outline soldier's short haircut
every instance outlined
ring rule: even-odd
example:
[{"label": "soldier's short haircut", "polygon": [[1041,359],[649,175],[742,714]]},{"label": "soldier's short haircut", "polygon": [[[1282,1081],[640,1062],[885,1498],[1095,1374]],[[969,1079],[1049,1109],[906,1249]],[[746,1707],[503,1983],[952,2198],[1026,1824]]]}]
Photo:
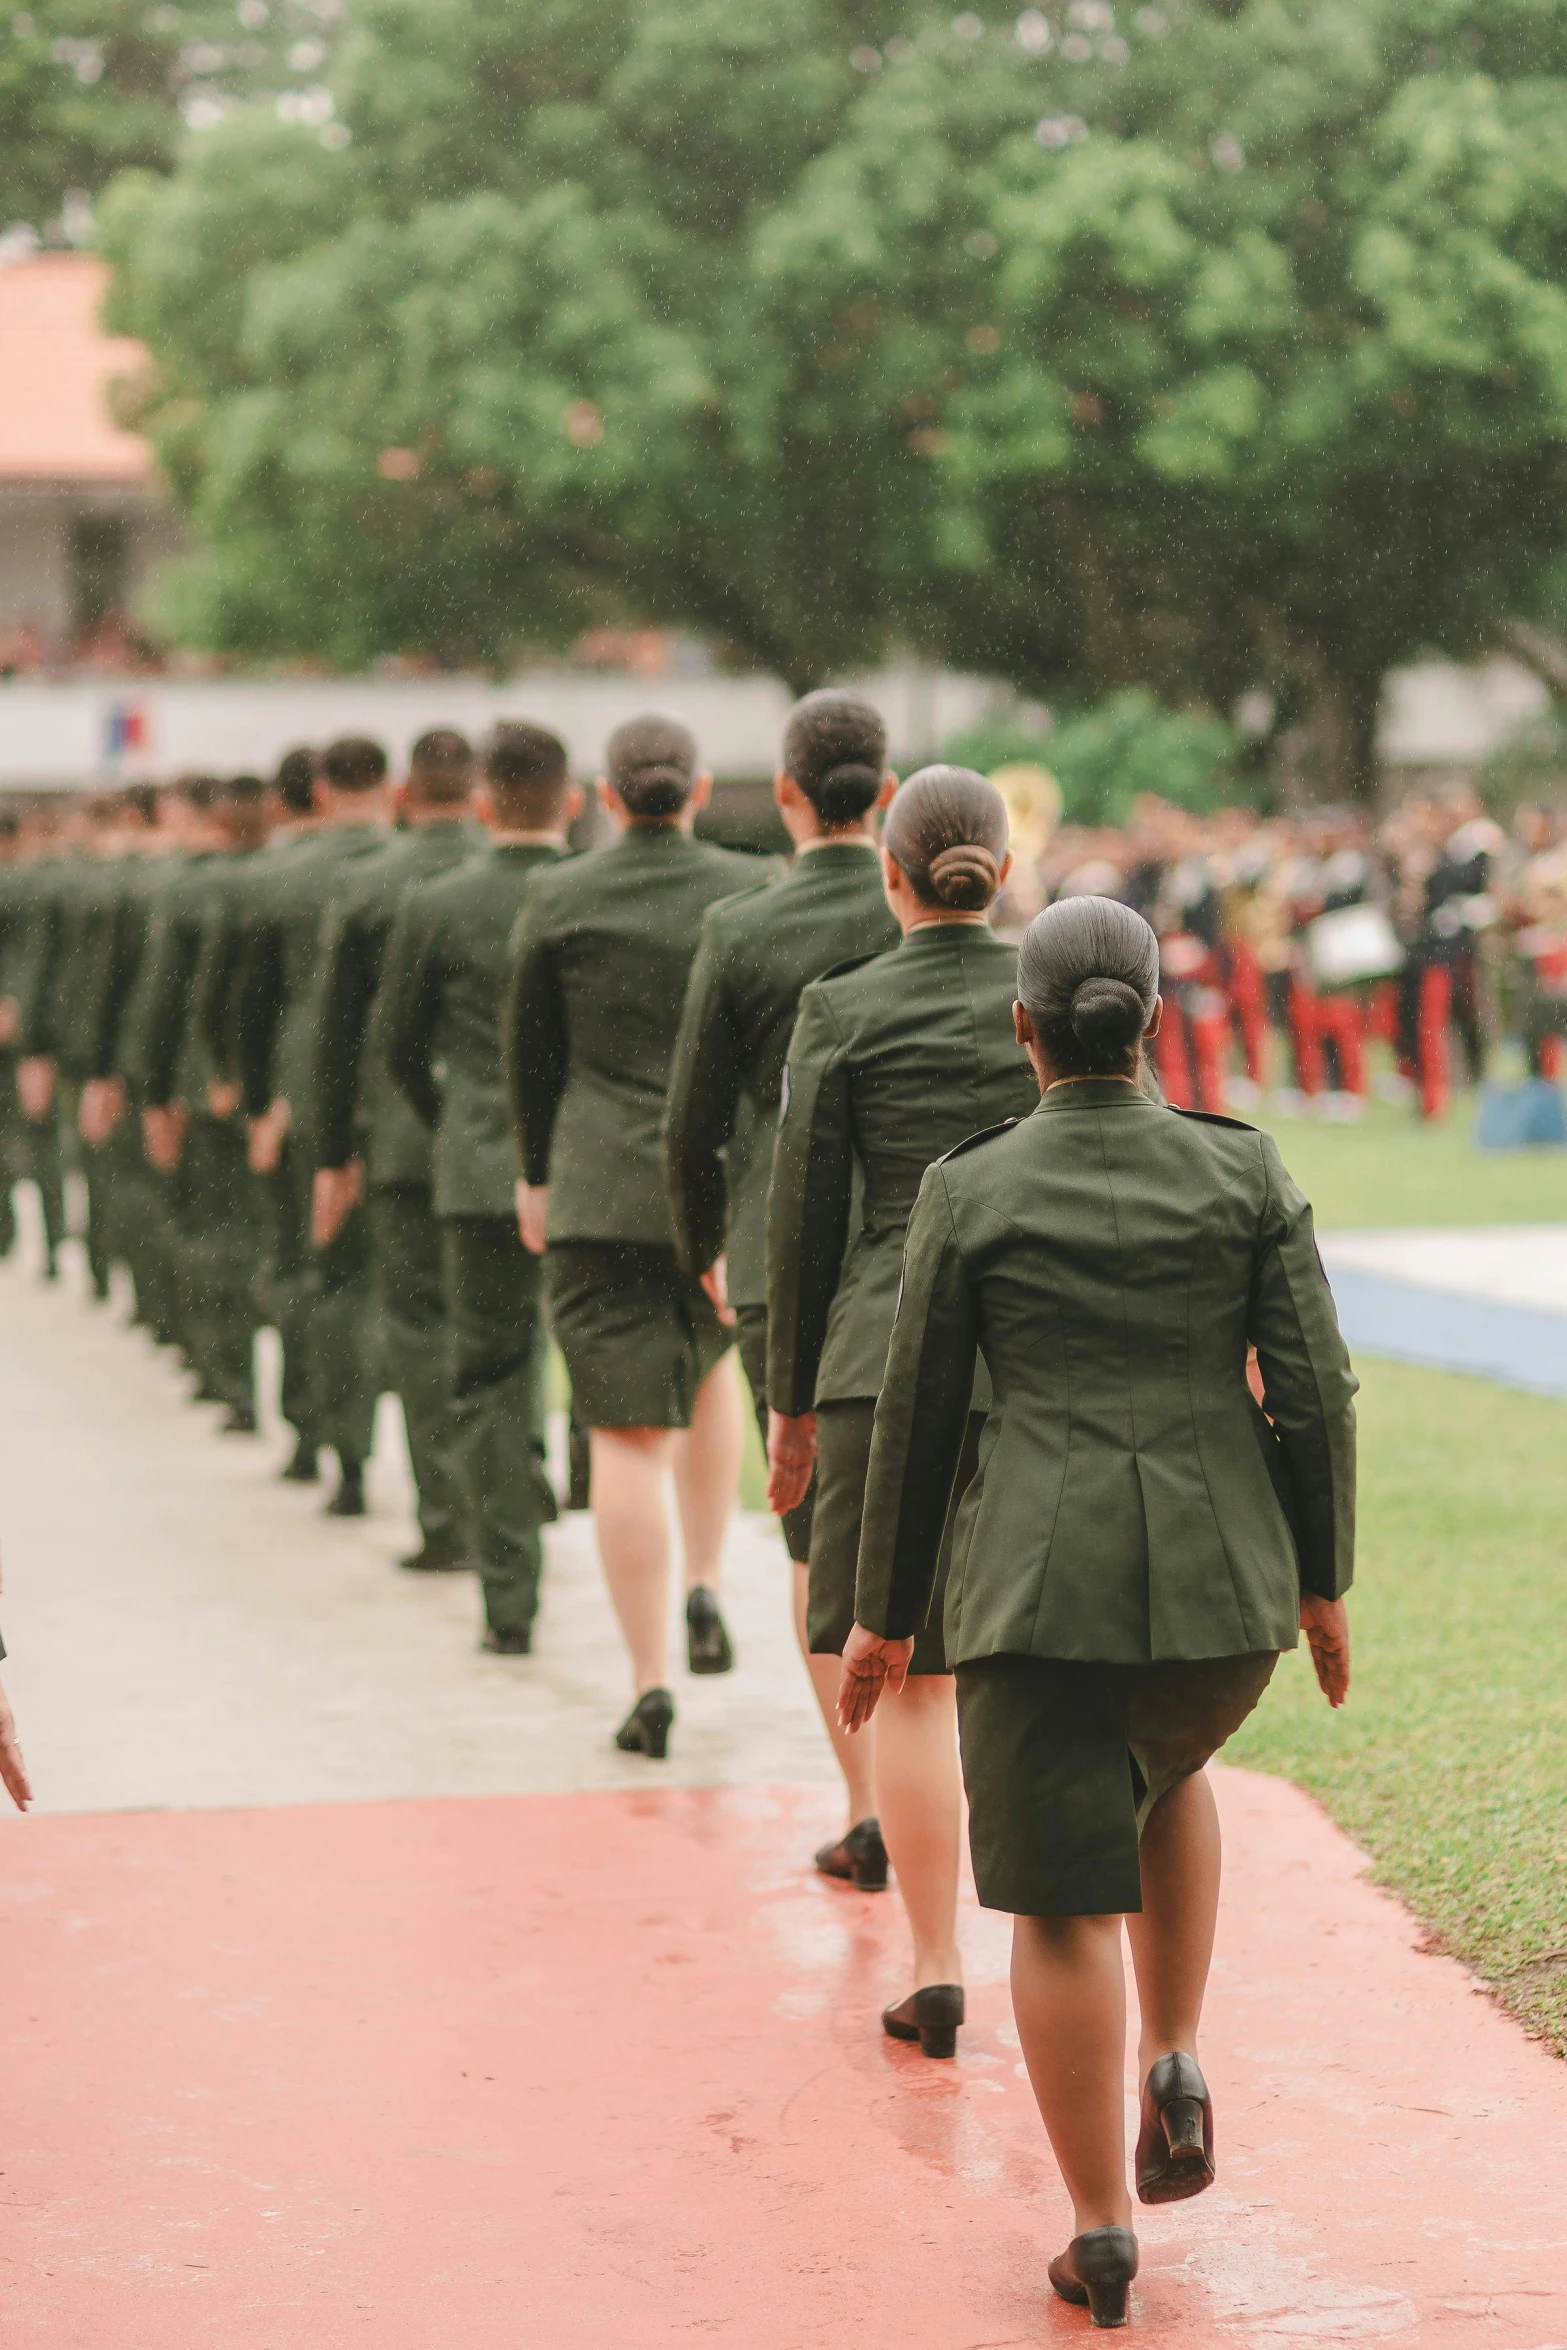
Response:
[{"label": "soldier's short haircut", "polygon": [[175,794],[191,809],[200,813],[210,813],[217,805],[224,789],[221,779],[212,774],[196,773],[182,776],[176,779],[172,787]]},{"label": "soldier's short haircut", "polygon": [[666,818],[679,813],[690,796],[697,775],[698,749],[693,733],[675,717],[656,712],[633,717],[614,730],[606,748],[607,777],[633,818]]},{"label": "soldier's short haircut", "polygon": [[307,747],[298,747],[285,753],[279,763],[274,780],[274,788],[281,804],[291,815],[309,815],[313,807],[313,791],[317,765],[315,752]]},{"label": "soldier's short haircut", "polygon": [[368,792],[384,781],[388,771],[387,753],[379,743],[367,737],[345,736],[333,740],[320,754],[317,766],[319,776],[338,790],[350,793]]},{"label": "soldier's short haircut", "polygon": [[458,804],[469,796],[473,772],[473,749],[467,738],[455,729],[441,728],[424,732],[413,744],[409,758],[409,781],[415,798],[427,804]]},{"label": "soldier's short haircut", "polygon": [[495,789],[506,792],[550,787],[563,788],[570,777],[567,748],[558,736],[541,726],[525,721],[501,721],[495,726],[484,751],[485,780]]},{"label": "soldier's short haircut", "polygon": [[809,799],[826,828],[843,828],[859,822],[876,801],[886,772],[887,730],[880,713],[863,697],[836,689],[824,689],[806,696],[791,710],[782,742],[782,767]]},{"label": "soldier's short haircut", "polygon": [[223,800],[231,806],[249,808],[259,805],[264,801],[268,788],[262,776],[249,773],[243,773],[227,778],[223,786]]}]

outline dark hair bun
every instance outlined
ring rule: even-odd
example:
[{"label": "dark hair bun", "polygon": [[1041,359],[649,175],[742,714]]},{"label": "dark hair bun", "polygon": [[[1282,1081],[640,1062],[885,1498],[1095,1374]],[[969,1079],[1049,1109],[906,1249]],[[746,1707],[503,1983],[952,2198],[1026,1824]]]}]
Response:
[{"label": "dark hair bun", "polygon": [[1124,980],[1104,975],[1093,975],[1078,984],[1072,994],[1069,1014],[1071,1029],[1082,1046],[1091,1054],[1116,1053],[1131,1047],[1147,1026],[1148,1012],[1136,988]]},{"label": "dark hair bun", "polygon": [[928,865],[929,884],[938,902],[956,911],[983,911],[989,906],[1001,883],[998,859],[985,847],[972,843],[957,843],[938,852]]}]

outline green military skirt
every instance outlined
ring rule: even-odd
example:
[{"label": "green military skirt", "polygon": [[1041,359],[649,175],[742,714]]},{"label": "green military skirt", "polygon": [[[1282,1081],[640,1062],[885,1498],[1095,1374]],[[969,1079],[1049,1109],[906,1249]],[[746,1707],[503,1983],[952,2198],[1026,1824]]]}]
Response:
[{"label": "green military skirt", "polygon": [[[817,1484],[810,1543],[807,1625],[808,1648],[812,1654],[841,1654],[855,1620],[855,1589],[865,1491],[875,1413],[875,1399],[852,1399],[821,1404],[817,1412]],[[939,1558],[935,1591],[926,1625],[916,1636],[911,1674],[928,1675],[947,1673],[943,1624],[955,1505],[977,1470],[979,1438],[987,1415],[975,1412],[970,1418]]]},{"label": "green military skirt", "polygon": [[1201,1769],[1255,1708],[1277,1664],[1276,1651],[1202,1660],[1122,1665],[997,1655],[958,1666],[956,1678],[960,1737],[976,1886],[981,1905],[1018,1915],[1063,1916],[1141,1912],[1139,1838],[1152,1808],[1177,1782]]},{"label": "green military skirt", "polygon": [[649,1427],[683,1429],[689,1425],[698,1390],[734,1340],[700,1283],[681,1269],[672,1248],[634,1242],[602,1241],[551,1245],[545,1259],[550,1321],[571,1378],[574,1419],[590,1428]]}]

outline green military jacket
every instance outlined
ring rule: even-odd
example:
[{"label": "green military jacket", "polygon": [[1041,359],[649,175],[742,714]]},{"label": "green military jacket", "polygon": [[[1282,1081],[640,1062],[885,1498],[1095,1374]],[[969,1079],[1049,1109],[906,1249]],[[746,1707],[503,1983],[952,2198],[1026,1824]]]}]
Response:
[{"label": "green military jacket", "polygon": [[866,843],[826,843],[803,851],[775,887],[714,905],[705,916],[675,1048],[664,1115],[665,1178],[677,1252],[688,1271],[700,1274],[726,1252],[727,1296],[737,1306],[765,1302],[767,1206],[774,1138],[787,1055],[802,990],[835,966],[897,945],[899,929],[885,902],[878,852]]},{"label": "green military jacket", "polygon": [[73,860],[49,855],[24,868],[23,908],[9,974],[11,993],[18,1006],[17,1053],[22,1058],[55,1055],[59,1042],[57,1024],[60,1007],[56,984],[65,932],[65,902],[73,881]]},{"label": "green military jacket", "polygon": [[110,1011],[114,1072],[123,1078],[132,1101],[139,1107],[160,1106],[145,1090],[149,1075],[145,1055],[170,910],[187,889],[190,869],[198,861],[184,850],[170,850],[142,857],[126,880],[117,958],[117,998]]},{"label": "green military jacket", "polygon": [[[908,1228],[901,1301],[878,1408],[866,1493],[855,1612],[870,1631],[903,1638],[925,1621],[962,1441],[976,1349],[982,1350],[995,1389],[975,1478],[958,1509],[944,1630],[951,1665],[999,1653],[1118,1663],[1207,1658],[1294,1646],[1301,1590],[1338,1597],[1352,1579],[1355,1470],[1353,1377],[1313,1238],[1311,1213],[1268,1136],[1229,1120],[1170,1111],[1123,1082],[1095,1079],[1054,1087],[1025,1120],[967,1145],[928,1172]],[[1256,1347],[1266,1394],[1266,1417],[1246,1384],[1248,1344]]]},{"label": "green military jacket", "polygon": [[223,921],[233,892],[242,888],[260,853],[205,851],[182,860],[155,902],[144,952],[146,969],[130,1012],[127,1054],[140,1100],[157,1107],[176,1100],[198,1115],[208,1115],[208,1086],[223,1073],[200,1013],[201,976],[211,939]]},{"label": "green military jacket", "polygon": [[308,1123],[322,937],[327,914],[352,865],[380,851],[389,836],[372,824],[338,825],[294,839],[278,853],[257,859],[254,881],[241,894],[238,907],[237,971],[227,992],[229,1032],[223,1062],[241,1086],[246,1114],[261,1115],[275,1098],[289,1101],[293,1134],[315,1164],[321,1164]]},{"label": "green military jacket", "polygon": [[696,841],[674,824],[630,826],[615,844],[532,876],[514,932],[504,1031],[508,1090],[525,1180],[551,1184],[549,1235],[554,1242],[614,1239],[670,1246],[673,1239],[664,1185],[661,1125],[668,1075],[702,918],[711,903],[774,878],[776,865]]},{"label": "green military jacket", "polygon": [[531,873],[560,863],[565,852],[541,843],[494,845],[443,878],[409,891],[392,932],[375,1013],[375,1037],[388,1069],[426,1130],[433,1130],[434,1202],[437,1214],[513,1217],[518,1164],[502,1059],[502,1016],[512,935]]},{"label": "green military jacket", "polygon": [[796,1416],[823,1402],[872,1397],[879,1392],[897,1297],[903,1232],[927,1166],[964,1137],[1007,1116],[1025,1113],[1038,1092],[1012,1026],[1017,954],[982,924],[921,924],[890,952],[805,990],[789,1051],[769,1202],[767,1247],[768,1397],[779,1411]]},{"label": "green military jacket", "polygon": [[372,1015],[390,932],[404,897],[411,888],[445,874],[473,854],[483,837],[461,814],[394,834],[374,855],[353,861],[331,906],[323,934],[304,1113],[324,1166],[340,1166],[362,1156],[371,1184],[412,1184],[428,1189],[432,1180],[430,1137],[427,1127],[413,1115],[371,1040]]}]

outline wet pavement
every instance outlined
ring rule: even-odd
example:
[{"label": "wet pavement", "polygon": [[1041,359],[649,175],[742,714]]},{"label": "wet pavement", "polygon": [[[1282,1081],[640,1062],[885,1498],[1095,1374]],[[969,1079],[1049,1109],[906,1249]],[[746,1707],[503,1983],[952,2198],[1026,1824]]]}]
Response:
[{"label": "wet pavement", "polygon": [[[651,2350],[706,2339],[754,2350],[994,2350],[1088,2338],[1086,2320],[1050,2297],[1043,2267],[1067,2231],[1066,2208],[1022,2074],[1006,1991],[1006,1924],[968,1905],[963,1928],[974,2018],[951,2067],[883,2041],[876,2011],[904,1987],[897,1906],[817,1880],[806,1856],[835,1820],[835,1792],[788,1629],[782,1554],[769,1524],[737,1520],[727,1565],[742,1668],[728,1682],[682,1682],[674,1763],[663,1771],[612,1752],[622,1671],[582,1519],[554,1530],[539,1654],[526,1662],[479,1657],[472,1588],[400,1576],[391,1561],[410,1544],[405,1469],[388,1441],[362,1525],[323,1521],[318,1497],[274,1482],[281,1441],[225,1442],[143,1338],[15,1265],[0,1269],[5,1671],[40,1789],[41,1816],[0,1821],[0,1975],[6,2094],[0,2110],[0,2341],[57,2350],[489,2350]],[[1221,1772],[1228,1883],[1204,2055],[1219,2107],[1221,2185],[1201,2202],[1147,2214],[1133,2331],[1179,2349],[1330,2342],[1567,2350],[1567,2074],[1421,1938],[1311,1801],[1278,1781]]]}]

